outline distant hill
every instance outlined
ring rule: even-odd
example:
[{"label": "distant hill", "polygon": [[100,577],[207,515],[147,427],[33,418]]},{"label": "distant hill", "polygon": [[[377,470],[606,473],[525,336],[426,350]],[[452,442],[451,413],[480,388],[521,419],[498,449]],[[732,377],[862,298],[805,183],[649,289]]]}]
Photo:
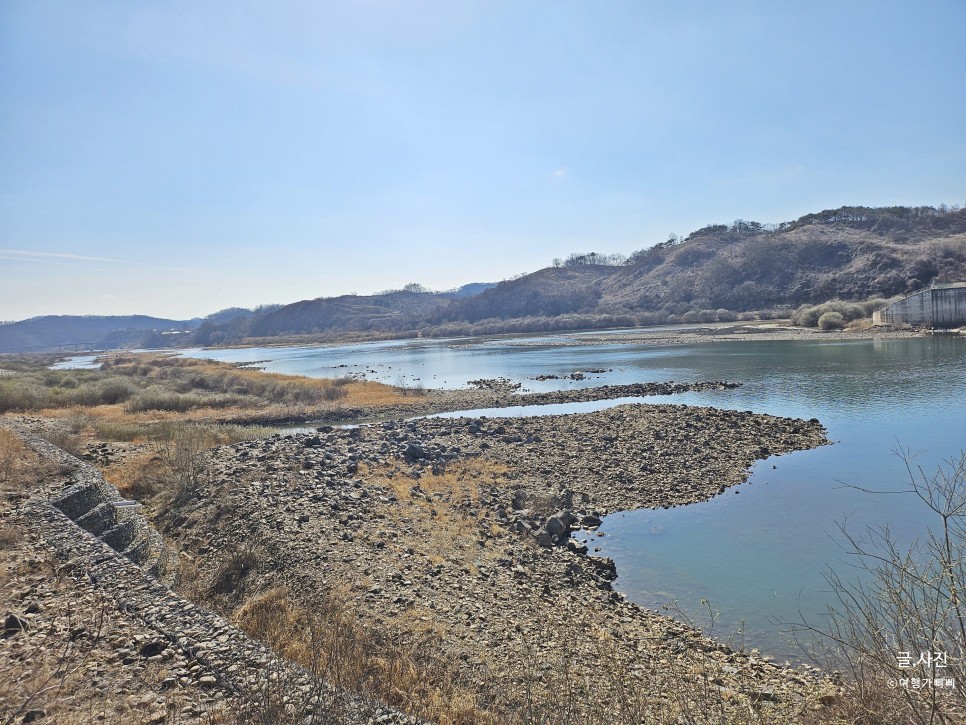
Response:
[{"label": "distant hill", "polygon": [[448,299],[456,299],[470,297],[477,295],[488,289],[496,286],[496,283],[470,283],[454,289],[438,293],[439,295]]},{"label": "distant hill", "polygon": [[249,319],[260,314],[270,312],[283,306],[280,304],[266,304],[252,309],[237,307],[232,307],[217,311],[208,315],[203,318],[195,318],[189,322],[195,327],[206,322],[214,324],[226,324],[238,319]]},{"label": "distant hill", "polygon": [[835,299],[854,300],[905,293],[938,281],[966,280],[966,210],[926,207],[841,207],[775,225],[739,220],[727,225],[709,225],[682,239],[675,238],[625,257],[598,253],[573,254],[547,268],[496,284],[475,283],[442,293],[431,292],[417,284],[369,296],[348,295],[245,310],[231,307],[202,319],[181,322],[148,317],[45,317],[0,325],[0,351],[47,349],[67,343],[94,343],[97,347],[212,345],[286,337],[333,339],[345,336],[463,335],[619,326],[734,318],[740,314],[788,314],[794,307]]},{"label": "distant hill", "polygon": [[751,222],[736,222],[728,227],[707,227],[689,236],[683,243],[644,253],[630,266],[618,270],[601,284],[601,307],[609,309],[649,310],[687,307],[691,310],[720,307],[739,311],[822,302],[833,298],[862,299],[874,296],[890,296],[919,288],[938,278],[957,279],[966,277],[966,211],[940,213],[929,207],[875,209],[848,207],[805,216],[798,220],[771,228]]},{"label": "distant hill", "polygon": [[25,352],[54,350],[59,346],[91,346],[95,349],[107,349],[139,345],[148,335],[165,331],[183,331],[191,323],[141,315],[119,316],[73,316],[61,315],[35,317],[23,321],[0,324],[0,352]]},{"label": "distant hill", "polygon": [[434,293],[423,292],[396,291],[370,296],[357,296],[353,295],[302,301],[287,305],[254,318],[248,329],[249,336],[266,337],[285,334],[315,334],[336,331],[363,331],[367,330],[388,331],[412,329],[430,315],[448,304],[448,299]]},{"label": "distant hill", "polygon": [[235,320],[228,324],[203,324],[192,338],[192,344],[208,345],[238,342],[246,338],[269,338],[283,336],[335,336],[351,332],[402,333],[415,331],[429,320],[437,316],[454,300],[469,300],[481,291],[494,287],[494,283],[473,283],[445,292],[439,293],[430,291],[417,284],[410,284],[401,290],[392,290],[369,296],[350,295],[301,301],[260,311],[248,320]]},{"label": "distant hill", "polygon": [[216,328],[230,329],[239,335],[247,331],[247,323],[251,318],[278,309],[282,305],[264,305],[253,309],[234,307],[218,311],[205,317],[186,320],[174,320],[141,315],[117,316],[41,316],[17,322],[0,323],[0,353],[21,352],[42,352],[58,350],[85,349],[106,350],[136,347],[161,348],[195,343],[200,331]]},{"label": "distant hill", "polygon": [[804,216],[792,222],[770,225],[740,220],[728,225],[709,225],[680,240],[676,238],[625,257],[597,253],[573,254],[553,266],[494,285],[470,285],[448,293],[432,293],[414,283],[401,290],[366,296],[347,296],[301,301],[224,325],[204,324],[192,340],[193,344],[215,344],[293,336],[333,339],[346,334],[369,335],[461,335],[638,325],[697,320],[730,319],[753,310],[785,315],[800,304],[896,295],[925,285],[936,279],[966,279],[966,211],[915,207],[866,208],[846,207]]},{"label": "distant hill", "polygon": [[610,258],[606,255],[571,255],[571,261],[502,283],[469,300],[454,302],[431,321],[453,333],[461,330],[452,324],[528,318],[552,318],[562,315],[605,316],[607,323],[621,317],[625,324],[672,321],[689,312],[726,310],[733,312],[785,308],[837,298],[850,300],[893,295],[913,290],[937,280],[966,279],[966,210],[945,211],[926,207],[863,208],[843,207],[772,226],[743,221],[705,227],[681,241],[669,241],[636,253],[619,265],[596,263]]},{"label": "distant hill", "polygon": [[586,265],[561,268],[546,268],[511,281],[504,281],[471,298],[459,300],[446,307],[435,319],[442,320],[455,319],[472,322],[494,317],[505,318],[527,317],[532,315],[555,316],[595,308],[600,298],[599,284],[613,272],[614,268],[600,265]]}]

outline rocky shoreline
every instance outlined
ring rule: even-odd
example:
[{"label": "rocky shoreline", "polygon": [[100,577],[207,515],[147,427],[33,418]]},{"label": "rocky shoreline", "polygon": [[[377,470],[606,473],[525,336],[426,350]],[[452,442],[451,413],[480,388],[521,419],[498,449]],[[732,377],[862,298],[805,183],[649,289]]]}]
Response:
[{"label": "rocky shoreline", "polygon": [[[177,709],[191,722],[218,708],[251,701],[251,686],[231,672],[250,675],[261,650],[230,624],[261,602],[283,600],[304,612],[327,611],[337,591],[355,627],[394,653],[411,653],[411,662],[448,662],[460,692],[473,692],[466,722],[502,722],[525,711],[532,720],[555,721],[561,708],[572,708],[582,723],[719,721],[755,712],[767,721],[813,720],[836,696],[836,686],[811,668],[782,666],[624,599],[612,586],[619,573],[611,560],[593,555],[593,538],[605,515],[620,510],[677,506],[706,500],[745,480],[753,461],[829,443],[820,422],[673,404],[623,404],[590,413],[520,417],[406,418],[451,410],[618,399],[738,387],[730,382],[653,383],[522,394],[498,381],[483,381],[472,391],[428,391],[416,404],[336,411],[311,433],[281,435],[217,447],[204,454],[203,475],[177,495],[146,503],[147,518],[182,562],[181,592],[215,592],[202,602],[219,616],[185,601],[64,517],[48,502],[73,491],[54,477],[13,512],[52,559],[73,561],[89,594],[113,602],[130,629],[102,654],[101,669],[120,668],[126,657],[138,665],[140,647],[160,640],[165,676],[153,690],[126,686],[124,708],[143,698],[153,719]],[[151,451],[144,444],[98,443],[89,454],[105,471]],[[403,722],[409,718],[387,707],[358,721]],[[348,429],[332,425],[351,416],[376,421]],[[57,470],[91,471],[89,464],[70,463],[67,457]],[[415,709],[408,715],[431,720],[431,711]],[[7,602],[25,602],[35,588]],[[35,419],[41,430],[55,424]]]},{"label": "rocky shoreline", "polygon": [[516,393],[520,385],[499,379],[474,381],[478,387],[470,390],[454,390],[434,389],[413,395],[412,401],[400,404],[361,407],[341,406],[320,414],[267,417],[255,415],[242,422],[264,425],[288,426],[406,419],[443,413],[493,408],[585,402],[677,394],[685,392],[731,390],[740,387],[740,383],[720,381],[643,383],[590,387],[542,392]]},{"label": "rocky shoreline", "polygon": [[[556,330],[510,334],[465,336],[453,338],[439,338],[421,335],[417,330],[410,331],[406,336],[373,333],[311,339],[313,336],[297,336],[281,342],[273,338],[251,338],[241,344],[213,346],[209,349],[236,349],[256,346],[265,348],[312,347],[338,347],[351,344],[405,340],[420,341],[431,340],[448,341],[451,346],[475,345],[485,340],[499,340],[509,344],[532,345],[592,345],[614,343],[645,344],[693,344],[703,342],[749,340],[817,340],[828,338],[849,340],[921,337],[929,333],[916,329],[901,329],[885,326],[864,330],[830,331],[794,326],[786,319],[740,322],[698,323],[638,328]],[[949,331],[949,334],[964,334],[965,329]]]},{"label": "rocky shoreline", "polygon": [[[828,701],[832,687],[805,670],[776,666],[753,653],[736,652],[671,619],[629,603],[610,586],[617,574],[610,560],[594,557],[569,535],[578,528],[594,529],[606,513],[620,509],[681,505],[706,499],[745,479],[753,460],[828,443],[819,422],[675,405],[626,405],[593,413],[525,418],[426,419],[282,436],[215,449],[210,456],[211,482],[180,510],[166,514],[158,525],[193,558],[204,562],[207,553],[256,546],[259,561],[242,587],[251,592],[283,587],[308,608],[328,588],[345,583],[367,627],[415,641],[431,630],[445,655],[461,663],[467,673],[509,697],[508,708],[520,706],[512,698],[528,686],[527,652],[546,652],[544,682],[560,675],[560,656],[587,679],[589,689],[606,703],[619,685],[642,695],[641,706],[658,719],[680,707],[686,693],[669,681],[655,689],[655,682],[672,675],[686,684],[707,681],[724,708],[766,707],[797,718]],[[653,668],[656,662],[666,663],[664,675]]]}]

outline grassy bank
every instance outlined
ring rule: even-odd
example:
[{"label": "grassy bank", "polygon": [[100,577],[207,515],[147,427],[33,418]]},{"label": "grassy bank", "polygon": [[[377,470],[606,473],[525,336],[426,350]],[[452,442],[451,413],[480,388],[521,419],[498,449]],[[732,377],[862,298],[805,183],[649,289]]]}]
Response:
[{"label": "grassy bank", "polygon": [[50,370],[48,358],[18,359],[15,366],[7,366],[16,373],[0,377],[0,413],[31,413],[54,418],[74,418],[73,427],[97,426],[97,435],[112,440],[132,440],[138,437],[138,426],[169,420],[215,421],[220,422],[270,420],[284,418],[303,418],[326,413],[341,407],[404,404],[413,400],[406,392],[380,383],[343,378],[334,380],[282,375],[235,367],[226,363],[153,354],[125,354],[107,358],[99,370]]}]

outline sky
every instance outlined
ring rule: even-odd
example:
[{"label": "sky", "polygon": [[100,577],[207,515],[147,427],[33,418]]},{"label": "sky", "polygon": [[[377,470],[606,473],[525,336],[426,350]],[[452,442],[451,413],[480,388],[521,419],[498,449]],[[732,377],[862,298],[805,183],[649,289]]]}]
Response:
[{"label": "sky", "polygon": [[0,321],[46,314],[147,314],[182,319],[221,309],[398,288],[413,281],[438,290],[535,271],[572,252],[628,253],[711,224],[740,219],[777,222],[844,205],[966,203],[966,3],[962,0],[748,0],[459,1],[145,0],[4,0],[0,5]]}]

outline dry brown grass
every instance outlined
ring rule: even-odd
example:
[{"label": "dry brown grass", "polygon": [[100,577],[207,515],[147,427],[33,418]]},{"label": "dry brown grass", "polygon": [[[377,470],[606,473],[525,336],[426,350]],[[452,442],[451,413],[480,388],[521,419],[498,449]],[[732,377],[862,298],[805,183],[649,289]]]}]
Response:
[{"label": "dry brown grass", "polygon": [[247,421],[310,418],[340,409],[387,405],[410,405],[417,402],[407,395],[410,391],[375,382],[344,379],[333,380],[269,373],[251,369],[241,369],[226,363],[145,353],[117,355],[107,359],[100,371],[51,370],[35,369],[0,382],[0,411],[33,412],[52,418],[75,418],[88,415],[88,425],[125,424],[145,424],[175,420],[208,421]]},{"label": "dry brown grass", "polygon": [[363,625],[346,590],[330,589],[313,601],[311,609],[301,606],[292,600],[285,589],[273,589],[250,599],[235,613],[234,621],[249,635],[266,643],[278,654],[305,667],[315,675],[335,685],[383,702],[442,725],[456,725],[497,722],[493,715],[477,707],[477,688],[462,677],[459,668],[439,655],[439,640],[430,632],[419,642],[404,644],[396,641],[391,632],[383,632]]},{"label": "dry brown grass", "polygon": [[[286,589],[278,588],[251,595],[235,612],[233,619],[245,632],[270,646],[277,654],[302,665],[326,681],[442,725],[464,725],[505,722],[485,704],[497,702],[494,680],[480,664],[471,669],[464,663],[453,661],[444,654],[445,630],[437,624],[434,612],[414,606],[389,619],[363,619],[353,598],[372,583],[363,577],[341,587],[313,593],[310,601],[294,598]],[[418,482],[398,474],[390,467],[376,471],[361,466],[358,474],[383,485],[400,499],[393,517],[419,529],[406,543],[431,561],[466,556],[464,550],[479,555],[479,518],[465,513],[466,505],[478,506],[480,486],[504,479],[506,467],[488,461],[472,460],[420,478]],[[196,582],[192,589],[206,601],[225,603],[224,597],[213,592],[212,582],[200,587]]]},{"label": "dry brown grass", "polygon": [[424,503],[429,499],[436,498],[449,502],[468,501],[474,504],[479,503],[479,490],[481,485],[504,485],[509,470],[506,465],[482,458],[473,458],[449,464],[439,472],[425,471],[417,481],[403,473],[398,467],[387,466],[380,469],[374,469],[362,464],[359,469],[359,475],[368,481],[382,486],[393,493],[400,501]]},{"label": "dry brown grass", "polygon": [[26,458],[28,451],[18,436],[7,428],[0,427],[0,482],[8,482],[16,475]]},{"label": "dry brown grass", "polygon": [[[426,470],[417,481],[392,466],[374,469],[361,465],[358,474],[369,482],[382,486],[398,498],[397,504],[385,507],[384,513],[416,532],[406,544],[436,565],[448,559],[489,558],[485,542],[482,552],[479,545],[481,529],[491,531],[493,524],[485,520],[480,502],[480,487],[505,485],[508,470],[505,465],[481,458],[450,463],[444,470],[434,473]],[[468,566],[472,571],[475,567],[471,560]]]},{"label": "dry brown grass", "polygon": [[54,468],[51,464],[42,460],[33,450],[26,446],[17,434],[0,425],[0,513],[16,499],[27,495],[39,481],[41,477],[53,472]]},{"label": "dry brown grass", "polygon": [[159,485],[163,481],[165,473],[159,457],[155,451],[146,451],[131,456],[116,464],[101,469],[102,475],[106,481],[116,487],[125,498],[143,499],[152,497],[159,492]]}]

